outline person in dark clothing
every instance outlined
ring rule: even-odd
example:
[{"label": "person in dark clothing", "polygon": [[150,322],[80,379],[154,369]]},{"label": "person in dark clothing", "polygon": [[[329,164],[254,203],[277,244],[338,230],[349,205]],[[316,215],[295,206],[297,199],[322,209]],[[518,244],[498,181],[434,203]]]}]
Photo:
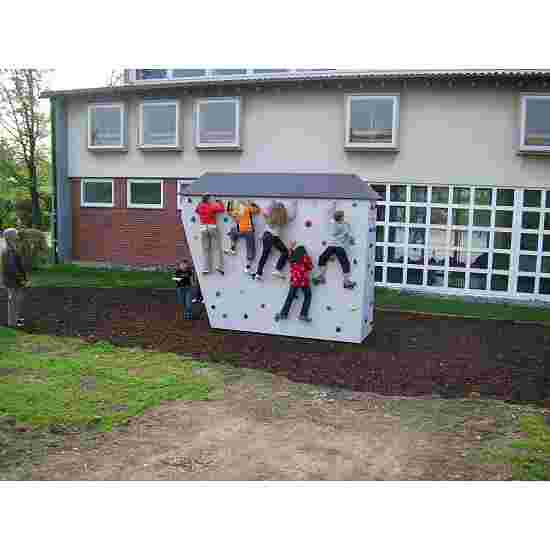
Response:
[{"label": "person in dark clothing", "polygon": [[193,268],[187,260],[183,260],[178,265],[178,269],[176,270],[173,278],[176,282],[176,290],[178,303],[183,307],[183,320],[192,320],[192,297],[193,285],[196,277]]},{"label": "person in dark clothing", "polygon": [[304,295],[304,299],[299,317],[300,321],[309,322],[313,321],[309,316],[309,310],[311,303],[312,295],[309,278],[309,274],[313,268],[313,263],[304,246],[300,246],[296,247],[296,243],[292,243],[290,253],[290,287],[289,292],[281,312],[274,317],[276,322],[282,319],[287,319],[292,302],[297,297],[300,287]]},{"label": "person in dark clothing", "polygon": [[7,288],[8,296],[8,326],[20,328],[24,325],[24,320],[21,316],[21,308],[24,295],[24,289],[28,284],[28,277],[23,265],[22,259],[17,249],[17,237],[18,233],[15,228],[11,228],[4,231],[4,237],[7,245],[0,255],[0,272],[2,276],[2,283]]}]

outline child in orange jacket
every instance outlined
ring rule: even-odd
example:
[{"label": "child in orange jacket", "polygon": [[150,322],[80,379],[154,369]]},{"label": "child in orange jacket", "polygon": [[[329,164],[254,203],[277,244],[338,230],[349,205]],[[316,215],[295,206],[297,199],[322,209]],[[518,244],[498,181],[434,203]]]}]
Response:
[{"label": "child in orange jacket", "polygon": [[228,211],[237,224],[230,230],[229,235],[231,242],[231,247],[224,253],[235,255],[237,242],[239,238],[244,238],[246,242],[247,258],[247,263],[245,269],[245,273],[250,273],[251,263],[254,259],[256,254],[255,237],[255,230],[253,216],[260,212],[259,207],[254,203],[250,201],[244,202],[238,201],[236,207]]}]

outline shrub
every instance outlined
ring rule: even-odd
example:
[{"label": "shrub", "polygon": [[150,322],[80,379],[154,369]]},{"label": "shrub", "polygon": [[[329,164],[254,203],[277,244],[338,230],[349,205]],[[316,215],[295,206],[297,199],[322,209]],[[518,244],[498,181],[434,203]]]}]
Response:
[{"label": "shrub", "polygon": [[10,199],[4,199],[0,198],[0,232],[9,227],[15,227],[17,223],[17,218],[14,201]]},{"label": "shrub", "polygon": [[[15,204],[15,208],[17,215],[21,222],[22,226],[28,227],[32,225],[32,202],[30,198],[19,198]],[[49,229],[50,221],[51,199],[51,195],[40,193],[39,198],[41,213],[41,218],[39,224],[39,229]]]},{"label": "shrub", "polygon": [[19,229],[18,240],[18,248],[22,258],[25,270],[29,271],[45,263],[49,260],[50,250],[47,243],[46,234],[39,230],[28,228]]}]

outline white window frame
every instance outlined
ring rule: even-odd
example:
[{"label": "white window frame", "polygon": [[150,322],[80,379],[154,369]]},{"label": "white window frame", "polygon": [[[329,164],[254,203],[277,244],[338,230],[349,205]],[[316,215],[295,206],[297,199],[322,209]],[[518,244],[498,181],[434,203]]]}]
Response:
[{"label": "white window frame", "polygon": [[[81,180],[81,188],[80,197],[81,195],[80,206],[83,207],[114,208],[114,180],[107,178],[85,178]],[[85,194],[84,192],[85,184],[89,182],[90,183],[95,183],[99,182],[104,183],[111,183],[111,203],[91,203],[85,201]]]},{"label": "white window frame", "polygon": [[[92,150],[120,150],[126,148],[125,142],[125,130],[124,126],[125,122],[125,113],[126,107],[124,102],[114,102],[112,103],[96,103],[88,105],[88,148]],[[92,145],[92,112],[97,109],[106,108],[112,108],[114,107],[118,107],[120,111],[120,143],[117,145]]]},{"label": "white window frame", "polygon": [[188,186],[196,181],[195,177],[190,179],[181,179],[177,180],[177,210],[183,210],[183,204],[184,198],[181,194],[183,190],[183,188]]},{"label": "white window frame", "polygon": [[[163,100],[161,101],[143,101],[139,103],[138,110],[138,147],[141,149],[180,149],[180,112],[181,112],[179,100]],[[176,130],[175,143],[167,145],[165,144],[160,145],[146,144],[144,141],[144,119],[143,115],[144,107],[148,105],[163,106],[169,106],[176,105]]]},{"label": "white window frame", "polygon": [[[195,100],[195,117],[195,147],[198,149],[241,149],[241,97],[221,97],[219,98],[207,98]],[[200,111],[201,105],[208,104],[210,103],[233,103],[236,110],[236,140],[231,143],[200,143]]]},{"label": "white window frame", "polygon": [[540,146],[536,145],[525,145],[526,115],[526,107],[528,99],[542,99],[550,101],[550,95],[546,94],[534,94],[520,94],[520,134],[519,151],[524,152],[533,152],[550,153],[550,145],[544,145]]},{"label": "white window frame", "polygon": [[[164,209],[164,180],[160,179],[147,179],[133,178],[127,180],[127,208],[142,209]],[[160,205],[156,204],[140,204],[132,202],[131,193],[131,187],[132,183],[155,183],[160,184],[161,188],[161,201]]]},{"label": "white window frame", "polygon": [[[345,146],[346,149],[360,149],[367,150],[371,149],[384,150],[398,150],[399,113],[400,101],[400,94],[350,94],[346,96]],[[392,143],[353,143],[350,138],[351,122],[351,103],[355,100],[382,99],[387,99],[392,97],[393,101],[392,139]]]}]

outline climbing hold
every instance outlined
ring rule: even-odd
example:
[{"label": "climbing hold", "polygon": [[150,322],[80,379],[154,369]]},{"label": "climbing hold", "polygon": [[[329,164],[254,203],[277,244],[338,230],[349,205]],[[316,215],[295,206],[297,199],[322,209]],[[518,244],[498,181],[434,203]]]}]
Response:
[{"label": "climbing hold", "polygon": [[243,317],[245,318],[243,319],[248,319],[248,315],[246,314],[245,313]]},{"label": "climbing hold", "polygon": [[354,265],[358,265],[358,260],[356,259],[354,259],[353,262]]},{"label": "climbing hold", "polygon": [[326,246],[327,244],[327,242],[326,241],[322,241],[322,246]]},{"label": "climbing hold", "polygon": [[261,307],[263,310],[266,306],[266,304],[261,304],[260,308]]},{"label": "climbing hold", "polygon": [[194,223],[196,222],[196,219],[194,215],[192,218],[191,216],[191,222]]},{"label": "climbing hold", "polygon": [[341,332],[341,328],[340,327],[336,327],[336,331],[337,333]]},{"label": "climbing hold", "polygon": [[222,316],[222,318],[225,318],[223,319],[227,318],[227,314],[224,313]]},{"label": "climbing hold", "polygon": [[309,220],[308,219],[305,223],[305,227],[307,227],[308,228],[312,226],[312,222]]},{"label": "climbing hold", "polygon": [[357,311],[359,310],[359,306],[355,305],[353,305],[350,307],[350,311]]},{"label": "climbing hold", "polygon": [[221,292],[220,291],[216,291],[216,297],[220,297],[221,296]]},{"label": "climbing hold", "polygon": [[224,223],[228,223],[229,220],[228,217],[224,217]]},{"label": "climbing hold", "polygon": [[190,198],[188,198],[187,201],[188,203],[192,203],[192,199]]},{"label": "climbing hold", "polygon": [[332,311],[332,307],[330,306],[326,306],[326,310],[328,311]]},{"label": "climbing hold", "polygon": [[241,296],[242,295],[246,292],[242,289],[240,291]]},{"label": "climbing hold", "polygon": [[357,207],[357,203],[355,201],[352,205],[353,207]]},{"label": "climbing hold", "polygon": [[214,306],[213,304],[211,307],[212,310],[215,310],[216,308],[215,304]]}]

